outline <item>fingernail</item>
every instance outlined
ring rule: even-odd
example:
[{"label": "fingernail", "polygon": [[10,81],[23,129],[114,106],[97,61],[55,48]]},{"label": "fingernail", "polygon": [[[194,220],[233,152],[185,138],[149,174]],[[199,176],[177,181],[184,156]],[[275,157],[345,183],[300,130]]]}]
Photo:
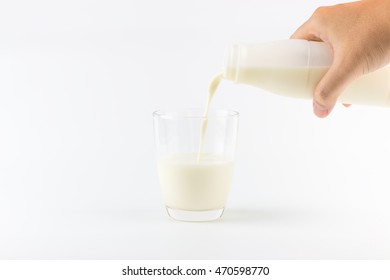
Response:
[{"label": "fingernail", "polygon": [[313,109],[314,113],[317,117],[324,118],[329,115],[330,111],[330,110],[321,105],[314,101],[313,104]]}]

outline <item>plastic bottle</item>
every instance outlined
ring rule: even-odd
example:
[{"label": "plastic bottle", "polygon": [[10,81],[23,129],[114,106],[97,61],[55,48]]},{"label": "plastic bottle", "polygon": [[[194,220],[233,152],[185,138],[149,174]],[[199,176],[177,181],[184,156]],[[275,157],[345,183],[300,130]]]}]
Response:
[{"label": "plastic bottle", "polygon": [[[332,53],[328,46],[324,43],[297,39],[291,39],[254,45],[233,45],[228,49],[223,77],[236,83],[250,85],[261,88],[279,95],[300,98],[311,99],[315,87],[322,77],[327,71],[332,63],[333,57]],[[362,76],[351,83],[337,100],[340,102],[350,104],[360,104],[378,106],[390,106],[390,64],[376,71]]]}]

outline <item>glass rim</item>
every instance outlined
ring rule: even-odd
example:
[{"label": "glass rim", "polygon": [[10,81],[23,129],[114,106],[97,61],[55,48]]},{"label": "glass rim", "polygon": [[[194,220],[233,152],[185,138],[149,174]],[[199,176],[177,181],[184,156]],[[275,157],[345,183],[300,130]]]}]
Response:
[{"label": "glass rim", "polygon": [[[187,108],[189,109],[166,110],[155,110],[153,113],[153,117],[167,119],[204,119],[204,109],[198,108]],[[208,120],[215,119],[239,118],[239,112],[234,110],[226,109],[209,109]]]}]

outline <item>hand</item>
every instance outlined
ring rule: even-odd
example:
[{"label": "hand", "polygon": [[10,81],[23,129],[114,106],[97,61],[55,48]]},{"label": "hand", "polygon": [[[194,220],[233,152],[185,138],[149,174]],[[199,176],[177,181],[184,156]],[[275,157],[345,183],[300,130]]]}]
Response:
[{"label": "hand", "polygon": [[313,95],[313,109],[315,114],[319,117],[323,118],[329,115],[335,105],[338,98],[349,83],[362,75],[366,74],[386,65],[390,62],[390,0],[368,0],[318,8],[313,14],[310,19],[295,31],[291,38],[297,38],[309,40],[320,41],[327,43],[333,52],[334,59],[330,68],[315,88]]}]

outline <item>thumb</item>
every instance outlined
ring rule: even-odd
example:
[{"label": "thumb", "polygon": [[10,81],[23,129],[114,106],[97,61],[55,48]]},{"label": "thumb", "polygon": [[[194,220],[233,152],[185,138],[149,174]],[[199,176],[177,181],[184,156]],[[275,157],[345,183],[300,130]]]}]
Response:
[{"label": "thumb", "polygon": [[338,98],[342,93],[347,86],[353,79],[355,75],[355,69],[354,65],[353,60],[349,60],[344,57],[344,59],[335,59],[331,66],[327,72],[322,78],[315,88],[313,96],[313,110],[315,115],[321,118],[325,118],[330,114],[334,107],[336,103]]}]

